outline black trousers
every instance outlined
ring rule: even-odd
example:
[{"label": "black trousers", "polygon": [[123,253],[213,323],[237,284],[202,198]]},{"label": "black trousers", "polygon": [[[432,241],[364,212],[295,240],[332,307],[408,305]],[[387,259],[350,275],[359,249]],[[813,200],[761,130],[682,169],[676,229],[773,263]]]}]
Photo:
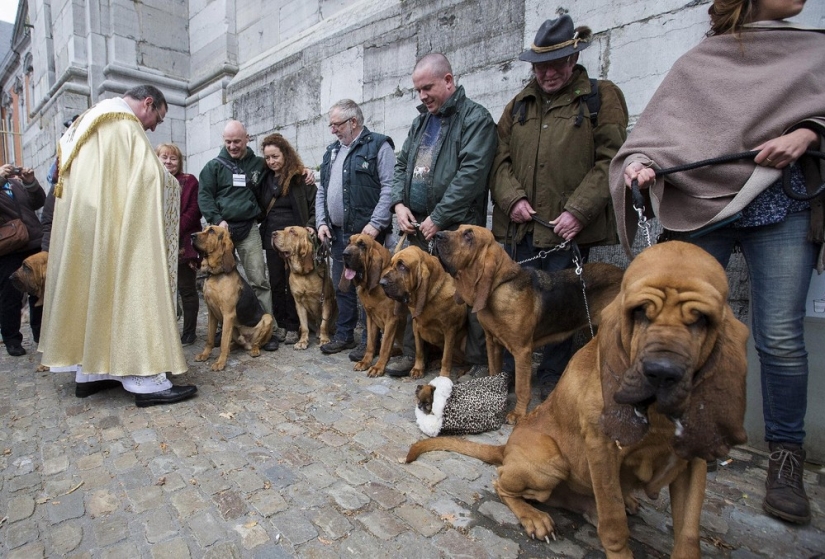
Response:
[{"label": "black trousers", "polygon": [[278,252],[270,248],[266,248],[265,252],[272,298],[273,314],[278,327],[290,331],[299,331],[299,321],[294,300],[289,287],[289,270],[286,263],[280,256]]},{"label": "black trousers", "polygon": [[182,336],[195,333],[197,324],[197,317],[199,309],[199,299],[196,282],[196,271],[189,266],[188,261],[179,261],[178,266],[178,291],[180,295],[183,314],[183,323]]},{"label": "black trousers", "polygon": [[[17,270],[26,258],[40,251],[35,249],[0,256],[0,333],[4,342],[7,346],[12,345],[20,345],[23,339],[20,329],[21,325],[21,314],[24,296],[12,283],[10,279],[11,274]],[[30,324],[34,342],[39,343],[43,306],[35,307],[36,299],[28,296],[30,312]]]}]

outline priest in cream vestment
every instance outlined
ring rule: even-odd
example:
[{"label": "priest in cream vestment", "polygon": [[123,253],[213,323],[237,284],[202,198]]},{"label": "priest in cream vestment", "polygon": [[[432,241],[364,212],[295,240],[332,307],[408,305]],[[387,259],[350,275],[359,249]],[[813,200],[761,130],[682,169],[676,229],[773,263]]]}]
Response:
[{"label": "priest in cream vestment", "polygon": [[103,100],[80,116],[61,138],[58,150],[59,168],[45,295],[43,325],[39,350],[43,352],[42,363],[56,372],[73,371],[76,375],[76,396],[85,397],[104,389],[120,386],[135,394],[137,406],[178,402],[195,394],[196,386],[174,386],[165,375],[185,373],[187,368],[177,330],[175,304],[180,194],[178,181],[167,172],[155,154],[145,130],[154,130],[166,114],[167,104],[161,92],[152,86],[137,86],[120,98]]}]

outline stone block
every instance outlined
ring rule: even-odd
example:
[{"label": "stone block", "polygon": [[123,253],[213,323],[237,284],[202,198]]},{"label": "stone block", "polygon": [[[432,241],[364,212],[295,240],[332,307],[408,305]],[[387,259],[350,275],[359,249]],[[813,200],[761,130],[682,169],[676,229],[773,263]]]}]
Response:
[{"label": "stone block", "polygon": [[313,1],[309,2],[302,0],[287,0],[279,9],[279,25],[281,41],[285,41],[307,29],[319,21],[320,17],[318,3]]},{"label": "stone block", "polygon": [[92,522],[92,530],[98,547],[105,547],[120,542],[128,537],[129,533],[127,521],[125,517],[120,516],[118,517],[106,517],[101,519],[97,519]]}]

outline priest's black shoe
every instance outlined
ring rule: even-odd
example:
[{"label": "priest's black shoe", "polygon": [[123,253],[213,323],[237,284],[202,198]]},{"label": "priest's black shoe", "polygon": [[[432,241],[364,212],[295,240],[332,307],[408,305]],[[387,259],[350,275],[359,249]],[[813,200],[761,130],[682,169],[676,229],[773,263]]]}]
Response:
[{"label": "priest's black shoe", "polygon": [[145,394],[135,394],[135,402],[138,407],[147,407],[155,405],[175,403],[191,397],[197,392],[197,387],[193,385],[179,385],[163,391]]},{"label": "priest's black shoe", "polygon": [[277,337],[273,335],[270,339],[261,349],[268,352],[277,351],[279,348],[279,343]]},{"label": "priest's black shoe", "polygon": [[27,353],[25,349],[21,345],[17,344],[7,344],[6,347],[8,354],[12,356],[21,356]]},{"label": "priest's black shoe", "polygon": [[75,395],[79,398],[85,398],[101,391],[122,386],[120,382],[116,380],[100,380],[102,381],[97,381],[81,383],[76,383]]}]

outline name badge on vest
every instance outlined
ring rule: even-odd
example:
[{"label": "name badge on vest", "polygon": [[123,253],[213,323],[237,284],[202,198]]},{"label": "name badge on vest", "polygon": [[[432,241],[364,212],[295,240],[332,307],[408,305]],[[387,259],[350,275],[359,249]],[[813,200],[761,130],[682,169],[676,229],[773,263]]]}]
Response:
[{"label": "name badge on vest", "polygon": [[246,178],[245,174],[233,174],[233,187],[246,187]]}]

